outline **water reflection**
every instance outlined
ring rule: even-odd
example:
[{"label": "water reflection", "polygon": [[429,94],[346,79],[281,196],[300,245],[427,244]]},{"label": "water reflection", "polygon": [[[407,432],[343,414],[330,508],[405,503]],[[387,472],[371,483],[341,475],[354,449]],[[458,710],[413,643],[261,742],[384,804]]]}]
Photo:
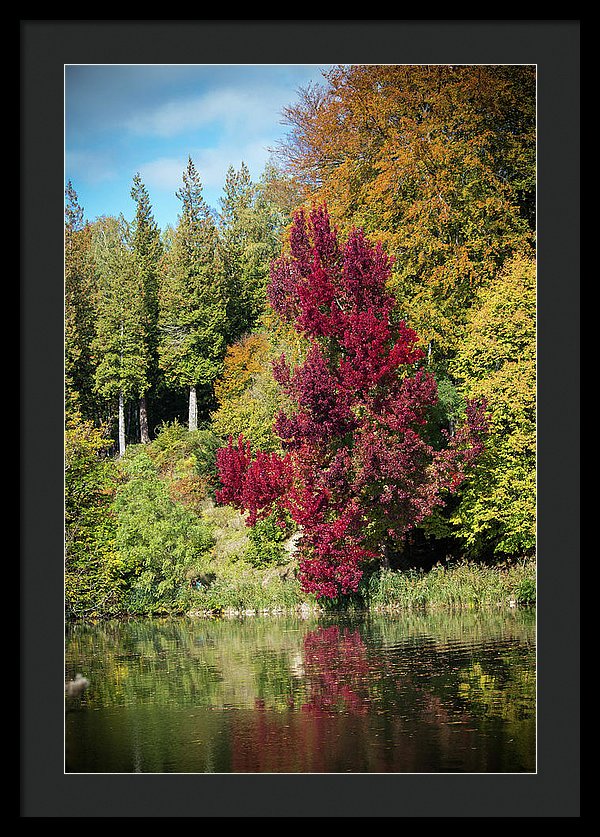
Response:
[{"label": "water reflection", "polygon": [[535,770],[535,627],[533,613],[501,612],[368,617],[345,620],[258,617],[246,620],[150,620],[70,627],[67,637],[67,678],[80,670],[91,680],[87,691],[77,699],[66,699],[66,770],[74,772],[464,772],[523,772]]},{"label": "water reflection", "polygon": [[304,668],[309,698],[309,702],[301,706],[302,711],[317,714],[348,712],[361,715],[367,713],[370,702],[368,684],[369,665],[365,645],[357,629],[340,628],[336,625],[325,628],[321,627],[310,632],[304,637]]}]

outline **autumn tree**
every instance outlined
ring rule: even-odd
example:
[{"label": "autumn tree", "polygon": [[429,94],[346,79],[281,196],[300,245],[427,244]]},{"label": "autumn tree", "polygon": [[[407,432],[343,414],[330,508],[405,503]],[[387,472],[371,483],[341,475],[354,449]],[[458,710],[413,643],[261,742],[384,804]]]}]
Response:
[{"label": "autumn tree", "polygon": [[125,406],[129,399],[139,400],[148,390],[148,349],[146,341],[146,315],[143,279],[136,269],[134,256],[128,245],[126,224],[123,218],[104,217],[95,223],[93,231],[93,249],[97,278],[95,334],[92,349],[95,360],[95,387],[98,394],[111,404],[117,402],[119,455],[123,456],[126,444]]},{"label": "autumn tree", "polygon": [[524,555],[534,552],[536,540],[536,278],[535,259],[530,252],[516,254],[507,262],[494,283],[481,292],[478,303],[469,314],[467,334],[451,367],[466,397],[485,397],[490,407],[489,443],[473,470],[472,478],[461,492],[461,500],[452,517],[458,535],[473,554]]},{"label": "autumn tree", "polygon": [[259,182],[259,187],[264,198],[268,203],[277,208],[287,221],[291,221],[294,213],[303,202],[303,189],[295,176],[277,161],[273,154],[266,164]]},{"label": "autumn tree", "polygon": [[188,423],[190,431],[198,427],[198,387],[208,393],[221,369],[225,345],[226,315],[226,300],[221,278],[222,272],[217,260],[217,229],[210,209],[203,197],[201,179],[191,158],[183,175],[183,185],[177,192],[182,208],[171,245],[163,260],[159,298],[159,362],[169,385],[188,389],[189,396]]},{"label": "autumn tree", "polygon": [[300,91],[298,102],[285,109],[285,117],[290,130],[278,153],[287,171],[303,186],[306,201],[326,201],[332,217],[347,230],[356,225],[381,242],[395,260],[390,279],[404,316],[430,350],[432,363],[450,356],[460,343],[467,312],[481,287],[490,282],[513,252],[532,240],[535,221],[535,66],[354,65],[335,68],[325,74],[325,82]]},{"label": "autumn tree", "polygon": [[217,461],[222,487],[216,498],[247,512],[249,526],[277,510],[283,523],[288,514],[300,530],[300,572],[304,590],[330,598],[357,590],[364,563],[387,556],[389,548],[444,501],[445,492],[458,488],[468,466],[481,450],[485,431],[484,405],[468,404],[466,422],[443,449],[436,450],[423,436],[428,414],[437,397],[435,379],[419,365],[423,358],[416,333],[398,316],[394,299],[387,287],[391,265],[381,245],[371,245],[361,230],[353,229],[342,246],[324,207],[297,213],[290,234],[290,252],[273,263],[268,293],[271,307],[307,339],[308,353],[294,369],[283,355],[274,364],[274,375],[294,408],[279,412],[274,427],[284,452],[253,452],[242,434],[219,452]]},{"label": "autumn tree", "polygon": [[211,428],[223,438],[238,437],[241,432],[253,447],[265,451],[280,450],[280,441],[273,431],[273,424],[275,417],[282,405],[282,393],[272,373],[273,347],[269,335],[263,332],[256,332],[245,336],[228,347],[225,357],[223,374],[214,386],[218,407],[211,415]]},{"label": "autumn tree", "polygon": [[[147,375],[150,387],[156,389],[158,382],[158,295],[159,271],[162,248],[159,230],[153,216],[149,195],[140,175],[135,174],[130,194],[136,205],[135,215],[129,233],[129,239],[133,257],[135,270],[140,279],[143,292],[144,322],[146,349],[148,364]],[[143,443],[150,442],[148,423],[148,407],[145,391],[140,397],[139,410],[140,436]]]}]

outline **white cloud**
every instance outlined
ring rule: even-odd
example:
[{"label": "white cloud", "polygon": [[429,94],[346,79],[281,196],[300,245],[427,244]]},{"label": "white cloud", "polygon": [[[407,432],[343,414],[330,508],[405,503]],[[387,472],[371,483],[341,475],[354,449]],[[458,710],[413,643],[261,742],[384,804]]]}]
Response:
[{"label": "white cloud", "polygon": [[283,103],[287,101],[289,92],[275,86],[238,88],[229,87],[213,90],[199,96],[171,100],[153,108],[133,114],[125,122],[124,127],[133,133],[140,135],[164,137],[174,137],[186,131],[215,127],[229,133],[240,130],[255,134],[264,130],[266,125],[272,128],[274,122],[278,121]]},{"label": "white cloud", "polygon": [[66,164],[72,178],[86,182],[90,184],[97,184],[114,179],[117,174],[112,155],[102,151],[94,151],[72,150],[67,149],[65,153],[66,157]]},{"label": "white cloud", "polygon": [[179,188],[182,180],[182,174],[186,166],[187,158],[162,157],[148,162],[139,167],[139,173],[144,183],[148,188],[164,191],[174,191]]}]

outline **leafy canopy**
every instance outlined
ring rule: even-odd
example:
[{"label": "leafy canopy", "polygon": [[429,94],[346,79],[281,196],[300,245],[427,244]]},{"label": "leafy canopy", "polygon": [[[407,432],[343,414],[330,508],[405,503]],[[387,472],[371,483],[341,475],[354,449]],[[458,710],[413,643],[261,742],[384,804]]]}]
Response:
[{"label": "leafy canopy", "polygon": [[475,554],[490,550],[500,554],[529,554],[535,549],[536,507],[536,289],[534,258],[529,253],[516,253],[506,264],[493,283],[480,294],[479,302],[469,314],[467,335],[451,367],[467,397],[485,397],[490,409],[489,443],[462,495],[460,504],[453,516],[456,532]]},{"label": "leafy canopy", "polygon": [[460,343],[465,314],[480,287],[495,275],[498,268],[515,249],[532,239],[535,205],[535,66],[466,66],[354,65],[334,68],[325,74],[325,83],[300,91],[298,103],[284,110],[290,133],[278,152],[288,172],[304,185],[306,200],[327,202],[330,212],[346,230],[358,225],[383,244],[396,258],[391,278],[405,316],[425,344],[445,355]]}]

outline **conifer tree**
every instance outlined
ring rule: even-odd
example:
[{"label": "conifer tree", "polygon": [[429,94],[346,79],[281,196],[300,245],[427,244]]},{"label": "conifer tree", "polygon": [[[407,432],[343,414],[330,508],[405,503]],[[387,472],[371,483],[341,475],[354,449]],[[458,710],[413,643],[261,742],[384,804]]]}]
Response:
[{"label": "conifer tree", "polygon": [[[138,172],[134,177],[130,195],[136,204],[136,212],[130,232],[130,240],[136,272],[141,282],[143,293],[146,350],[148,361],[147,375],[150,386],[156,389],[159,374],[158,365],[158,286],[160,262],[162,251],[160,232],[153,216],[148,192]],[[142,443],[150,442],[148,426],[148,410],[146,392],[140,396],[139,408],[140,424],[140,435]]]},{"label": "conifer tree", "polygon": [[221,203],[219,234],[219,249],[227,295],[227,341],[229,345],[254,328],[264,310],[270,262],[278,254],[280,243],[280,232],[283,226],[283,215],[273,204],[266,200],[259,186],[253,183],[247,166],[243,161],[238,172],[231,165],[228,170]]},{"label": "conifer tree", "polygon": [[95,314],[93,304],[94,279],[91,252],[91,228],[84,220],[84,213],[72,184],[69,180],[65,192],[65,213],[64,258],[65,280],[65,406],[67,413],[79,412],[89,419],[94,418],[93,371],[90,348],[93,339]]},{"label": "conifer tree", "polygon": [[93,232],[93,248],[97,273],[96,332],[93,344],[93,352],[96,360],[95,385],[97,392],[108,401],[118,403],[118,430],[119,456],[124,454],[126,445],[125,404],[128,399],[134,398],[139,399],[148,389],[148,360],[143,281],[135,267],[134,255],[126,244],[127,232],[124,220],[107,217],[96,222]]},{"label": "conifer tree", "polygon": [[173,237],[172,245],[163,260],[161,283],[159,291],[159,362],[168,384],[188,389],[189,395],[188,425],[190,430],[198,429],[198,387],[203,387],[206,395],[210,394],[213,382],[220,372],[225,349],[226,305],[218,262],[216,226],[209,207],[203,198],[200,177],[190,156],[183,177],[183,185],[176,193],[183,206]]}]

